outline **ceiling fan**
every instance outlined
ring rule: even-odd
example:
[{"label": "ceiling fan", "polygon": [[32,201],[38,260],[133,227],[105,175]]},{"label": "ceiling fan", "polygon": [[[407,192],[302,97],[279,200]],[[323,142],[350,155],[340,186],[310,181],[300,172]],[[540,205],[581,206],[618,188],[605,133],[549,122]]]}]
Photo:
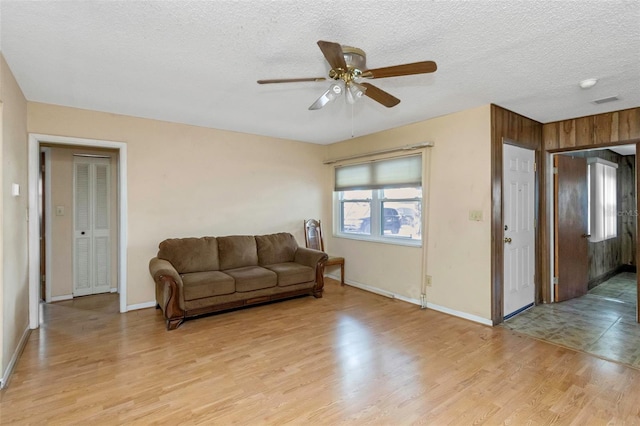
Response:
[{"label": "ceiling fan", "polygon": [[[366,69],[366,55],[364,51],[358,48],[347,46],[343,46],[337,43],[322,40],[317,43],[330,66],[329,77],[335,81],[323,95],[318,98],[308,109],[313,110],[319,109],[335,99],[344,92],[347,102],[353,105],[361,96],[366,96],[389,108],[399,104],[400,100],[387,92],[369,83],[360,81],[364,79],[374,79],[418,74],[431,73],[437,71],[437,64],[432,61],[426,61],[372,69]],[[326,77],[313,77],[311,78],[276,79],[258,80],[257,84],[287,83],[294,82],[316,82],[326,80]]]}]

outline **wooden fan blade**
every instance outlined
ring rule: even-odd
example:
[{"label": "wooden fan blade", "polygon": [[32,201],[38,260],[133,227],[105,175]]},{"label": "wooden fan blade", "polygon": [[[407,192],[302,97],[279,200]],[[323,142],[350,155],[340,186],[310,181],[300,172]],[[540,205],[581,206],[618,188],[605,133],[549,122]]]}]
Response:
[{"label": "wooden fan blade", "polygon": [[362,77],[369,78],[385,78],[389,77],[402,76],[435,72],[437,69],[436,63],[432,61],[425,61],[413,63],[367,70],[363,72]]},{"label": "wooden fan blade", "polygon": [[337,43],[325,41],[318,41],[317,43],[318,45],[332,69],[341,69],[346,70],[347,66],[344,57],[343,51],[341,45]]},{"label": "wooden fan blade", "polygon": [[284,79],[274,79],[258,80],[257,83],[260,84],[287,83],[292,82],[312,82],[323,81],[327,79],[323,77],[317,77],[315,78],[306,78]]},{"label": "wooden fan blade", "polygon": [[394,106],[400,103],[400,100],[387,92],[369,83],[364,82],[360,84],[366,88],[364,94],[374,100],[389,108]]}]

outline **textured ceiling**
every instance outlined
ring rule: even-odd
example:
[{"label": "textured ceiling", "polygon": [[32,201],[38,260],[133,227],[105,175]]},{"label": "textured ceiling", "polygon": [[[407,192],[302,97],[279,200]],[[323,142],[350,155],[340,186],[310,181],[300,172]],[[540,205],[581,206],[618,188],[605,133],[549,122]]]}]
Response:
[{"label": "textured ceiling", "polygon": [[[368,134],[492,102],[541,122],[546,122],[640,106],[640,1],[483,1],[469,2],[447,1],[314,1],[50,1],[0,1],[1,50],[28,100],[324,144]],[[365,97],[352,107],[342,98],[316,112],[306,108],[328,88],[329,82],[256,85],[257,79],[326,76],[329,68],[316,44],[318,40],[334,41],[366,50],[368,66],[372,68],[426,60],[438,62],[437,73],[369,81],[401,99],[399,106],[388,109]],[[600,82],[590,90],[579,89],[578,81],[595,76]],[[596,106],[590,101],[616,95],[621,100]]]}]

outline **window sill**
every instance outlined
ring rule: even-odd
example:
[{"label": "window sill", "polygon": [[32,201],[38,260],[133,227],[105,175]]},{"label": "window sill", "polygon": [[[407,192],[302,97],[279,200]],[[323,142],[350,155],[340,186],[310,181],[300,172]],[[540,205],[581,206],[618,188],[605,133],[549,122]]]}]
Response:
[{"label": "window sill", "polygon": [[363,236],[355,234],[334,233],[332,237],[339,238],[360,241],[374,243],[379,243],[402,246],[419,248],[422,247],[422,240],[417,240],[409,239],[401,237],[381,237]]}]

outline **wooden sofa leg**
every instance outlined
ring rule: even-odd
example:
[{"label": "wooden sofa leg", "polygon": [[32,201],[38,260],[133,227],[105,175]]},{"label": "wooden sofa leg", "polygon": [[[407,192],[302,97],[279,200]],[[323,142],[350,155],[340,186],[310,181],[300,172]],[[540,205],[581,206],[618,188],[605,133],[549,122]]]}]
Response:
[{"label": "wooden sofa leg", "polygon": [[177,329],[183,322],[184,320],[184,318],[175,318],[173,319],[168,319],[167,322],[167,329],[168,331]]}]

